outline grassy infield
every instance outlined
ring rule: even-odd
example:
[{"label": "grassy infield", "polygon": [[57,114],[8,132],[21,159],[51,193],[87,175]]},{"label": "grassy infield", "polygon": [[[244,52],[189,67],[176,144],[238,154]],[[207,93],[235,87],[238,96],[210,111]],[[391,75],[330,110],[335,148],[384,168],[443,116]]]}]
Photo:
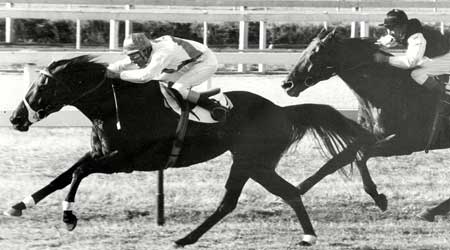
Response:
[{"label": "grassy infield", "polygon": [[[214,211],[222,196],[231,160],[230,154],[226,154],[209,162],[183,169],[166,171],[166,226],[160,227],[155,225],[156,173],[141,173],[90,176],[82,183],[77,196],[78,227],[72,232],[67,232],[62,224],[60,203],[68,190],[55,192],[33,209],[25,212],[22,218],[0,217],[0,249],[152,249],[157,250],[172,249],[172,242],[186,234]],[[319,237],[318,245],[309,249],[450,249],[450,226],[449,217],[439,217],[437,222],[429,223],[415,220],[414,216],[424,207],[445,199],[450,195],[450,174],[448,149],[429,153],[418,153],[405,157],[382,158],[371,160],[369,167],[380,191],[387,195],[390,203],[387,212],[381,213],[364,192],[356,169],[352,179],[346,179],[338,174],[330,176],[313,188],[303,199]],[[1,163],[0,188],[0,210],[5,209],[49,182],[89,149],[89,129],[84,128],[56,129],[33,128],[27,133],[20,133],[8,128],[0,128],[0,159]],[[280,202],[253,181],[249,181],[244,190],[237,209],[209,232],[196,244],[185,249],[300,249],[294,244],[300,240],[302,231],[292,210],[286,205]],[[308,139],[297,147],[290,150],[280,163],[278,170],[286,179],[296,184],[317,169],[324,161],[318,150]]]}]

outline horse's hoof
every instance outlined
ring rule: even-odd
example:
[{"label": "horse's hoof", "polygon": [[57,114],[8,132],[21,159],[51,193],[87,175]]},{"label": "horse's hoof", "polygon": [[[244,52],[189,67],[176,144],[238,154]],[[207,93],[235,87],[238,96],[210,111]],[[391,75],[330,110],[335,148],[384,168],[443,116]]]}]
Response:
[{"label": "horse's hoof", "polygon": [[77,224],[77,219],[76,219],[71,223],[65,223],[66,227],[67,230],[69,231],[73,231],[75,228]]},{"label": "horse's hoof", "polygon": [[22,210],[13,208],[12,207],[2,213],[5,215],[8,216],[20,217],[22,214]]},{"label": "horse's hoof", "polygon": [[185,237],[176,241],[175,242],[175,243],[178,248],[183,247],[187,245],[194,244],[197,240],[194,239],[188,236],[186,237]]},{"label": "horse's hoof", "polygon": [[386,196],[383,194],[379,194],[376,200],[375,201],[376,205],[380,208],[380,210],[384,212],[385,211],[386,211],[388,206],[388,202]]},{"label": "horse's hoof", "polygon": [[309,242],[303,241],[300,242],[296,245],[303,246],[311,246],[313,245]]},{"label": "horse's hoof", "polygon": [[174,248],[184,248],[184,245],[179,244],[176,242],[174,242],[173,247]]},{"label": "horse's hoof", "polygon": [[64,211],[63,216],[63,222],[65,223],[66,227],[67,230],[70,231],[74,230],[77,224],[77,217],[71,212],[73,211]]},{"label": "horse's hoof", "polygon": [[301,242],[297,243],[297,245],[302,246],[310,246],[314,245],[317,241],[317,237],[314,235],[303,235],[303,238]]},{"label": "horse's hoof", "polygon": [[431,213],[432,212],[428,209],[426,209],[420,213],[416,215],[417,218],[422,220],[430,222],[434,222],[435,218],[435,215]]}]

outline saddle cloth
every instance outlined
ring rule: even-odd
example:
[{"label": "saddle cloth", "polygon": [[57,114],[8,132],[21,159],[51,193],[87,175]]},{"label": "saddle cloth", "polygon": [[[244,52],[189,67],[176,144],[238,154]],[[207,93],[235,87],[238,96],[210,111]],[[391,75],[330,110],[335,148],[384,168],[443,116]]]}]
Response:
[{"label": "saddle cloth", "polygon": [[[189,120],[197,122],[206,123],[216,123],[218,122],[211,117],[211,112],[197,105],[190,111]],[[181,114],[181,109],[177,101],[174,96],[173,96],[168,92],[167,88],[164,84],[160,83],[160,88],[165,100],[165,106],[173,111],[179,115]],[[224,94],[222,92],[209,98],[216,100],[223,106],[230,110],[234,107],[230,99]]]}]

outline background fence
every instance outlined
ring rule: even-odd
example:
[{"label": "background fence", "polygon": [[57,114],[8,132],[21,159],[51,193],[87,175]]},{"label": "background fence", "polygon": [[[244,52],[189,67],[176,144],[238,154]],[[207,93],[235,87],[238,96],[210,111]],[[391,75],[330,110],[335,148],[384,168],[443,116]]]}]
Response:
[{"label": "background fence", "polygon": [[[258,64],[258,72],[266,72],[266,65],[291,65],[295,63],[299,55],[300,51],[276,50],[268,48],[267,39],[267,23],[320,23],[326,26],[334,24],[351,23],[351,37],[368,37],[370,24],[377,24],[382,22],[386,12],[392,8],[402,8],[412,17],[418,18],[424,22],[440,23],[442,33],[445,28],[445,23],[450,21],[450,0],[406,0],[392,1],[383,0],[379,1],[371,0],[338,0],[328,1],[282,0],[278,1],[260,0],[115,0],[15,0],[7,2],[0,3],[0,18],[5,18],[5,44],[13,44],[15,40],[14,25],[14,19],[65,19],[76,20],[76,40],[73,48],[39,49],[40,48],[26,49],[14,46],[9,46],[0,50],[1,64],[6,65],[23,65],[23,72],[25,77],[24,84],[27,84],[38,68],[48,65],[51,61],[83,54],[90,54],[99,55],[103,61],[112,62],[123,56],[120,52],[119,31],[119,22],[125,22],[125,35],[133,32],[133,21],[140,21],[199,22],[203,23],[203,43],[207,45],[208,23],[227,22],[239,22],[239,47],[227,52],[217,52],[219,63],[224,64],[238,64],[237,68],[239,72],[247,72],[246,64]],[[109,48],[100,50],[83,48],[81,42],[81,23],[87,20],[109,20]],[[259,22],[259,50],[248,50],[248,22]],[[7,113],[3,112],[0,120],[4,121]]]}]

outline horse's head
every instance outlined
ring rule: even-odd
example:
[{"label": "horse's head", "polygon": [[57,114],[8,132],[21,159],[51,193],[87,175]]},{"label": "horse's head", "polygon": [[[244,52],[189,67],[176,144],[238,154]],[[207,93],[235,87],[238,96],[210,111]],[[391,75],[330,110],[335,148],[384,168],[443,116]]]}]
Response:
[{"label": "horse's head", "polygon": [[40,71],[39,75],[31,84],[28,91],[10,118],[10,121],[16,130],[23,131],[27,131],[30,125],[46,117],[50,114],[59,111],[63,106],[74,104],[93,90],[103,82],[106,68],[103,64],[92,62],[92,56],[81,56],[68,60],[62,60],[51,63],[46,69]]},{"label": "horse's head", "polygon": [[298,96],[303,91],[309,87],[314,85],[320,81],[328,79],[336,73],[335,64],[336,59],[334,57],[333,53],[335,30],[328,33],[323,29],[311,42],[304,50],[301,55],[299,62],[295,66],[288,75],[282,86],[289,96]]}]

